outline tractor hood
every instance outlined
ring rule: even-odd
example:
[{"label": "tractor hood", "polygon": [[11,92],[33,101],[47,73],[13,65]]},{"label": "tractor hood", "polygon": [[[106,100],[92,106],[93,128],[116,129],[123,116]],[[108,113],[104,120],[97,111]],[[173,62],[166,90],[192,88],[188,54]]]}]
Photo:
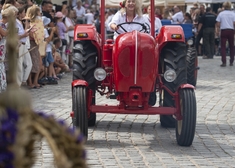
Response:
[{"label": "tractor hood", "polygon": [[153,87],[155,83],[158,66],[158,60],[156,52],[157,52],[156,47],[156,43],[153,37],[145,33],[141,33],[137,31],[133,31],[128,33],[122,34],[118,36],[114,44],[113,51],[113,60],[114,76],[115,90],[119,92],[128,92],[131,87],[140,87],[142,90],[142,92],[149,92],[153,91]]}]

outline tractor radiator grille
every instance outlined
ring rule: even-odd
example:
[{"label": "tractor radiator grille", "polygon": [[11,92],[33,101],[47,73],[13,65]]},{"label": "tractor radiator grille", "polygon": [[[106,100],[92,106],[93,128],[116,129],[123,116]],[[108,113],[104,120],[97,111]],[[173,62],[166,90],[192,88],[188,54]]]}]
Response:
[{"label": "tractor radiator grille", "polygon": [[122,50],[118,58],[118,63],[119,69],[123,76],[128,77],[130,76],[130,49],[128,48],[126,48]]},{"label": "tractor radiator grille", "polygon": [[154,67],[155,62],[154,64],[154,62],[155,58],[154,60],[154,56],[150,51],[149,53],[149,49],[143,49],[142,54],[142,59],[140,63],[138,64],[142,64],[142,77],[146,77],[150,75],[150,72],[151,74]]}]

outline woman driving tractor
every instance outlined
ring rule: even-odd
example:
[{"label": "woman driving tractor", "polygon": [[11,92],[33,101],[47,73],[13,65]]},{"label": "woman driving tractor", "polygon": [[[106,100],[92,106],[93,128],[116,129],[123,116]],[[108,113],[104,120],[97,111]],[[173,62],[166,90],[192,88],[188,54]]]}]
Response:
[{"label": "woman driving tractor", "polygon": [[150,23],[148,19],[142,15],[142,5],[140,1],[141,0],[124,0],[124,1],[120,3],[121,7],[122,7],[114,16],[112,20],[109,24],[110,28],[115,31],[114,36],[114,40],[116,39],[118,35],[126,32],[130,32],[134,30],[138,30],[144,32],[150,32]]}]

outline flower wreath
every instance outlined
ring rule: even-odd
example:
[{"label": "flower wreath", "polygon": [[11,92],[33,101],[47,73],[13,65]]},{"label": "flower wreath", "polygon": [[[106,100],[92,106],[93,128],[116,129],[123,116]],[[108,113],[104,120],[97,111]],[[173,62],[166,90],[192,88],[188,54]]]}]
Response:
[{"label": "flower wreath", "polygon": [[62,120],[57,121],[53,116],[40,112],[37,113],[32,110],[31,98],[28,92],[22,89],[20,89],[16,82],[16,76],[15,76],[17,69],[17,52],[18,38],[15,29],[15,21],[13,15],[14,13],[9,16],[8,32],[6,48],[7,48],[9,62],[8,80],[8,85],[6,90],[0,94],[0,168],[28,168],[32,167],[35,161],[35,157],[34,146],[35,142],[39,141],[45,138],[54,156],[55,163],[58,168],[86,168],[86,155],[83,144],[83,137],[77,130],[68,128]]}]

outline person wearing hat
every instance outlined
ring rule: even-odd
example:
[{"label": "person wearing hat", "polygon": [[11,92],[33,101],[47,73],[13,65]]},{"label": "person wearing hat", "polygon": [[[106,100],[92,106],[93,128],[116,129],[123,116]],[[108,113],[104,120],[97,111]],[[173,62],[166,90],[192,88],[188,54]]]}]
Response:
[{"label": "person wearing hat", "polygon": [[57,21],[56,23],[58,31],[58,35],[62,42],[61,52],[62,58],[67,64],[69,60],[68,59],[65,52],[66,51],[67,43],[68,43],[65,36],[65,32],[66,34],[70,28],[71,27],[66,27],[66,26],[63,21],[64,15],[63,16],[62,12],[57,12],[55,15],[55,17]]}]

